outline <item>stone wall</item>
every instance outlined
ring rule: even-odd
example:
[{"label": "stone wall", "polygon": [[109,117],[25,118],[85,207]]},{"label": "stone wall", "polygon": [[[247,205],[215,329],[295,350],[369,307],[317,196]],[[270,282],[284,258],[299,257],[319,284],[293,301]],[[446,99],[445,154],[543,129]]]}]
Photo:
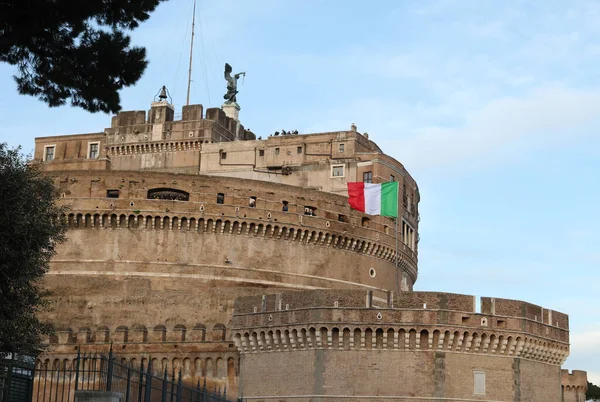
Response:
[{"label": "stone wall", "polygon": [[[435,398],[439,400],[536,401],[560,401],[561,391],[558,382],[560,367],[568,355],[568,326],[564,320],[551,321],[529,314],[538,307],[525,302],[482,298],[480,308],[476,309],[474,296],[430,292],[390,293],[386,299],[375,297],[372,292],[339,290],[319,290],[244,297],[236,300],[232,327],[233,337],[241,353],[240,395],[257,400],[267,400],[274,396],[279,401],[294,400],[293,395],[305,395],[304,400],[336,400],[349,396],[372,400],[383,397],[400,400],[404,398]],[[484,376],[483,389],[478,390],[475,384],[477,376]],[[506,313],[483,312],[486,306]],[[564,317],[562,313],[552,312],[545,317]]]}]

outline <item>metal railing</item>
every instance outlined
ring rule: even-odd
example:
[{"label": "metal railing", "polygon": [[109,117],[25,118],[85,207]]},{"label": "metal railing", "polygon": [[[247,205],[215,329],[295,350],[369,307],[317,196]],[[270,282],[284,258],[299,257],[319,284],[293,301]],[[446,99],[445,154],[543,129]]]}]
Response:
[{"label": "metal railing", "polygon": [[145,367],[143,362],[139,368],[115,361],[111,348],[109,355],[97,354],[78,354],[70,367],[64,366],[51,368],[46,366],[36,369],[32,396],[31,400],[35,402],[70,402],[74,401],[75,392],[79,390],[92,391],[109,391],[121,393],[125,402],[230,402],[226,394],[226,387],[222,391],[216,388],[211,391],[206,387],[206,377],[201,385],[199,380],[195,386],[183,383],[181,372],[177,373],[173,370],[170,374],[166,370],[160,375],[153,375],[152,359],[148,359],[149,364]]}]

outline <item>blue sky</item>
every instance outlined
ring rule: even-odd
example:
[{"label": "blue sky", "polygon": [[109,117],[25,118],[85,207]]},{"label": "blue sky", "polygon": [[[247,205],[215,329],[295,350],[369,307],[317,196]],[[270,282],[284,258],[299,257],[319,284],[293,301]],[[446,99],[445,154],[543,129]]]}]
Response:
[{"label": "blue sky", "polygon": [[[571,355],[564,367],[587,370],[590,380],[600,385],[600,230],[599,190],[600,155],[600,2],[549,0],[543,2],[463,0],[416,1],[284,0],[225,1],[199,0],[191,102],[213,107],[222,104],[225,85],[221,74],[226,61],[237,71],[247,72],[238,97],[243,124],[262,137],[282,128],[310,132],[348,129],[353,122],[388,153],[404,163],[419,184],[422,193],[418,290],[434,290],[526,300],[571,315]],[[168,86],[178,111],[185,100],[192,0],[173,0],[160,6],[150,20],[133,34],[135,44],[147,46],[150,65],[137,86],[121,92],[123,109],[146,109],[162,85]],[[0,126],[3,141],[31,150],[36,136],[100,131],[110,125],[110,117],[67,107],[51,109],[33,98],[17,95],[11,76],[14,68],[0,63]]]}]

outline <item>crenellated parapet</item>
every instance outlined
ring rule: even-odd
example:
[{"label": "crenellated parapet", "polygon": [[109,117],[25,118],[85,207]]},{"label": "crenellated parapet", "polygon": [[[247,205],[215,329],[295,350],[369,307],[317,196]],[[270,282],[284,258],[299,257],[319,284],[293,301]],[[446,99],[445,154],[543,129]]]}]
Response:
[{"label": "crenellated parapet", "polygon": [[570,373],[569,370],[561,370],[561,383],[563,395],[563,402],[585,402],[588,383],[587,380],[587,372],[579,370],[574,370]]},{"label": "crenellated parapet", "polygon": [[312,349],[349,350],[390,350],[410,352],[421,351],[481,354],[502,357],[521,358],[553,365],[561,365],[569,354],[567,315],[520,301],[489,298],[481,298],[481,309],[476,309],[476,298],[472,296],[443,293],[426,292],[388,293],[387,298],[375,297],[372,292],[358,291],[320,291],[294,292],[238,298],[234,310],[232,333],[241,353],[283,352]]}]

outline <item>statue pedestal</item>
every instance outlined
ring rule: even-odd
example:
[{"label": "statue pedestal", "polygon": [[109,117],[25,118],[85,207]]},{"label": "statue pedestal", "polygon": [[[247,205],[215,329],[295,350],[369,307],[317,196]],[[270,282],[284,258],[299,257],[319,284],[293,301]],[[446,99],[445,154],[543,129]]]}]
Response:
[{"label": "statue pedestal", "polygon": [[240,107],[236,102],[233,102],[229,103],[225,103],[222,105],[222,109],[225,113],[226,116],[231,118],[239,122],[239,112],[241,108]]}]

